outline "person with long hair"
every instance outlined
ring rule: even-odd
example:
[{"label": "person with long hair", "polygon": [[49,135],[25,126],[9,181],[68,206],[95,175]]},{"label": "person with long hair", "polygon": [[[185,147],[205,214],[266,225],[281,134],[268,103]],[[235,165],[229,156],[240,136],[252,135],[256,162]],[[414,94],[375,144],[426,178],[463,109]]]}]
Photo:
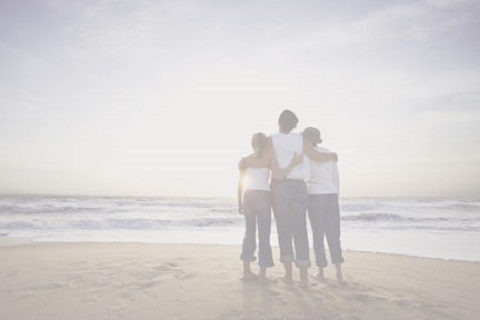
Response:
[{"label": "person with long hair", "polygon": [[[309,173],[309,164],[308,159],[304,159],[291,169],[284,179],[271,178],[272,203],[277,229],[280,252],[280,260],[283,264],[285,271],[284,280],[288,283],[293,283],[293,260],[300,271],[300,286],[308,286],[308,269],[311,264],[309,254],[308,233],[306,225],[307,191],[305,182]],[[246,167],[273,167],[287,168],[290,160],[296,154],[305,154],[310,158],[322,162],[333,160],[337,161],[336,153],[318,153],[311,145],[304,143],[302,133],[292,132],[298,123],[298,117],[290,110],[284,110],[278,119],[279,132],[271,135],[268,140],[268,147],[261,157],[255,158],[250,157],[242,160],[239,166]]]},{"label": "person with long hair", "polygon": [[[260,267],[259,277],[261,281],[266,281],[266,269],[274,265],[272,255],[272,251],[270,243],[271,221],[271,203],[270,180],[270,167],[267,166],[263,167],[240,168],[240,178],[238,186],[238,209],[239,213],[244,215],[245,219],[245,233],[242,246],[241,260],[243,260],[243,279],[248,281],[257,277],[251,270],[250,263],[255,260],[256,238],[256,231],[258,227],[258,263]],[[251,144],[254,152],[248,157],[252,158],[261,158],[268,145],[268,137],[263,133],[255,133],[252,137]],[[289,165],[285,169],[280,169],[275,164],[272,171],[272,176],[280,180],[284,178],[288,172],[302,160],[301,155],[292,157]]]}]

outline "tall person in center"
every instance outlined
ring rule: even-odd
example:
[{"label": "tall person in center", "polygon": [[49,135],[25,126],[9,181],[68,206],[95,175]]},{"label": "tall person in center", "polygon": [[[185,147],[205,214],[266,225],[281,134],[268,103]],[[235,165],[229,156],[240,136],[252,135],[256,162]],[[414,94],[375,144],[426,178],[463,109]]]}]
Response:
[{"label": "tall person in center", "polygon": [[[309,173],[309,161],[304,156],[304,161],[295,166],[289,173],[285,179],[277,180],[274,176],[271,180],[272,206],[277,227],[278,239],[280,251],[280,260],[283,264],[285,271],[285,280],[288,284],[293,282],[293,260],[300,271],[300,283],[303,287],[308,285],[308,269],[311,264],[309,254],[308,234],[306,225],[307,195],[306,180]],[[304,143],[301,133],[293,132],[298,123],[298,117],[290,110],[283,110],[278,120],[279,132],[271,135],[268,140],[267,149],[260,158],[245,158],[240,162],[240,167],[260,167],[269,166],[273,169],[277,163],[279,168],[286,168],[290,163],[292,158],[298,154],[305,154],[310,158],[320,162],[337,161],[336,153],[320,153],[313,149],[312,145]]]}]

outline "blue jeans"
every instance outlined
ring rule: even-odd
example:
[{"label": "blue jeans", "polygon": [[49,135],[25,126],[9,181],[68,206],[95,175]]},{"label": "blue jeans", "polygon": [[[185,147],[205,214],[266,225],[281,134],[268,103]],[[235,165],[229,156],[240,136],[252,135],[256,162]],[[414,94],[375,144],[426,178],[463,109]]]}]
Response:
[{"label": "blue jeans", "polygon": [[[296,267],[310,267],[308,236],[306,224],[307,194],[306,185],[303,181],[297,180],[284,179],[283,181],[272,180],[271,185],[273,201],[273,210],[276,222],[280,252],[280,262],[289,262],[295,260]],[[295,249],[295,254],[292,245],[292,239]]]},{"label": "blue jeans", "polygon": [[256,227],[258,224],[258,229],[259,265],[262,267],[271,267],[274,265],[272,255],[272,251],[270,243],[271,223],[271,195],[270,191],[256,190],[246,190],[243,199],[243,205],[246,229],[242,247],[241,260],[246,261],[255,261],[256,237]]},{"label": "blue jeans", "polygon": [[327,267],[324,244],[324,237],[326,237],[331,257],[332,264],[335,264],[344,262],[340,240],[340,214],[338,198],[338,194],[311,194],[308,198],[308,213],[313,235],[313,246],[316,258],[316,263],[318,267]]}]

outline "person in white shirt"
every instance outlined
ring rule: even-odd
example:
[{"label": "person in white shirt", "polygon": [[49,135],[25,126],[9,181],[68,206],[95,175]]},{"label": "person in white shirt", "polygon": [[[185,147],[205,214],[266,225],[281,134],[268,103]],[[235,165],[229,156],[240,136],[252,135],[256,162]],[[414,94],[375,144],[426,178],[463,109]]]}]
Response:
[{"label": "person in white shirt", "polygon": [[[288,284],[293,282],[292,276],[293,260],[300,271],[300,283],[303,287],[308,285],[308,269],[311,263],[309,255],[308,234],[306,223],[307,199],[306,179],[308,174],[308,161],[305,156],[303,161],[294,167],[283,180],[272,177],[271,181],[272,199],[272,205],[276,223],[280,253],[280,259],[285,269],[284,279]],[[292,132],[298,123],[298,117],[290,110],[283,110],[278,120],[279,132],[270,136],[267,149],[259,158],[248,157],[241,160],[240,167],[268,167],[273,168],[276,164],[280,168],[285,168],[290,160],[297,154],[306,154],[313,159],[320,161],[337,160],[336,153],[318,153],[310,144],[304,143],[302,133]]]},{"label": "person in white shirt", "polygon": [[[240,257],[243,262],[243,280],[248,281],[257,277],[251,270],[250,263],[255,260],[256,238],[256,230],[258,226],[258,251],[260,271],[259,276],[261,281],[266,281],[266,269],[273,266],[272,251],[270,243],[271,217],[270,166],[258,167],[240,168],[240,178],[238,186],[238,209],[239,213],[244,215],[245,219],[245,233],[242,246],[242,252]],[[262,133],[257,133],[252,136],[252,147],[254,151],[249,157],[256,158],[260,158],[267,148],[268,140],[267,136]],[[272,169],[272,176],[276,179],[282,180],[299,162],[303,160],[301,156],[297,156],[292,158],[288,165],[283,169],[279,169],[275,163]]]},{"label": "person in white shirt", "polygon": [[[342,253],[340,238],[340,226],[339,193],[339,176],[337,162],[331,161],[321,163],[311,159],[311,169],[309,177],[307,181],[308,199],[308,216],[312,230],[314,251],[319,272],[317,277],[321,280],[325,279],[323,269],[327,266],[327,261],[324,246],[324,237],[326,237],[330,253],[332,263],[336,266],[338,282],[343,282],[343,278],[341,269],[341,265],[344,261]],[[317,146],[322,142],[320,132],[317,128],[309,127],[303,131],[304,140],[309,143],[319,152],[331,152],[326,148]]]}]

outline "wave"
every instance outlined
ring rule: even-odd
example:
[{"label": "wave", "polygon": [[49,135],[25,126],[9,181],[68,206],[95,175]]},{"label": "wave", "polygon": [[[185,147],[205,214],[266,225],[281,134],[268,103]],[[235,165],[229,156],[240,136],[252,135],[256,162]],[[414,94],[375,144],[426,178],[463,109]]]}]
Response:
[{"label": "wave", "polygon": [[363,214],[344,216],[340,217],[342,221],[364,221],[368,222],[387,221],[415,221],[415,219],[410,217],[402,216],[397,214],[387,213],[363,213]]},{"label": "wave", "polygon": [[445,232],[451,233],[452,232],[480,232],[480,226],[470,225],[452,225],[442,226],[434,225],[436,226],[421,224],[416,225],[396,226],[393,225],[389,226],[385,226],[383,229],[408,231],[417,230],[427,231],[431,233],[434,232],[444,233]]},{"label": "wave", "polygon": [[362,213],[364,214],[345,215],[341,216],[342,222],[347,223],[349,227],[376,230],[382,229],[401,230],[416,230],[437,231],[441,232],[446,231],[457,231],[480,232],[480,217],[415,217],[389,213]]},{"label": "wave", "polygon": [[119,229],[136,230],[159,230],[169,228],[183,228],[181,229],[212,227],[217,228],[233,226],[239,226],[244,222],[241,218],[209,218],[187,219],[176,220],[131,218],[123,219],[118,218],[114,219],[94,219],[58,220],[38,219],[33,221],[25,220],[17,220],[6,222],[0,222],[0,230],[115,230]]},{"label": "wave", "polygon": [[[158,230],[172,228],[182,228],[186,230],[207,227],[217,228],[242,227],[243,218],[237,212],[235,199],[209,198],[138,198],[116,197],[48,197],[0,196],[0,232],[12,230]],[[341,200],[341,219],[348,227],[359,228],[425,229],[450,230],[480,230],[480,202],[454,199],[377,199],[369,198],[353,199]]]},{"label": "wave", "polygon": [[232,212],[236,209],[233,201],[222,199],[172,198],[96,198],[80,197],[76,198],[48,197],[0,197],[0,214],[25,214],[29,215],[48,214],[76,214],[93,213],[104,214],[148,212],[169,212],[206,211],[214,213]]},{"label": "wave", "polygon": [[421,198],[407,199],[350,199],[340,200],[341,210],[347,212],[361,212],[384,211],[413,211],[418,212],[422,211],[453,212],[480,212],[480,201],[464,200],[442,199]]},{"label": "wave", "polygon": [[341,218],[341,220],[346,221],[354,221],[377,222],[383,221],[398,222],[443,222],[466,221],[480,221],[479,219],[473,218],[465,218],[443,217],[414,217],[405,215],[390,213],[386,213],[376,212],[374,213],[367,213],[344,215]]}]

